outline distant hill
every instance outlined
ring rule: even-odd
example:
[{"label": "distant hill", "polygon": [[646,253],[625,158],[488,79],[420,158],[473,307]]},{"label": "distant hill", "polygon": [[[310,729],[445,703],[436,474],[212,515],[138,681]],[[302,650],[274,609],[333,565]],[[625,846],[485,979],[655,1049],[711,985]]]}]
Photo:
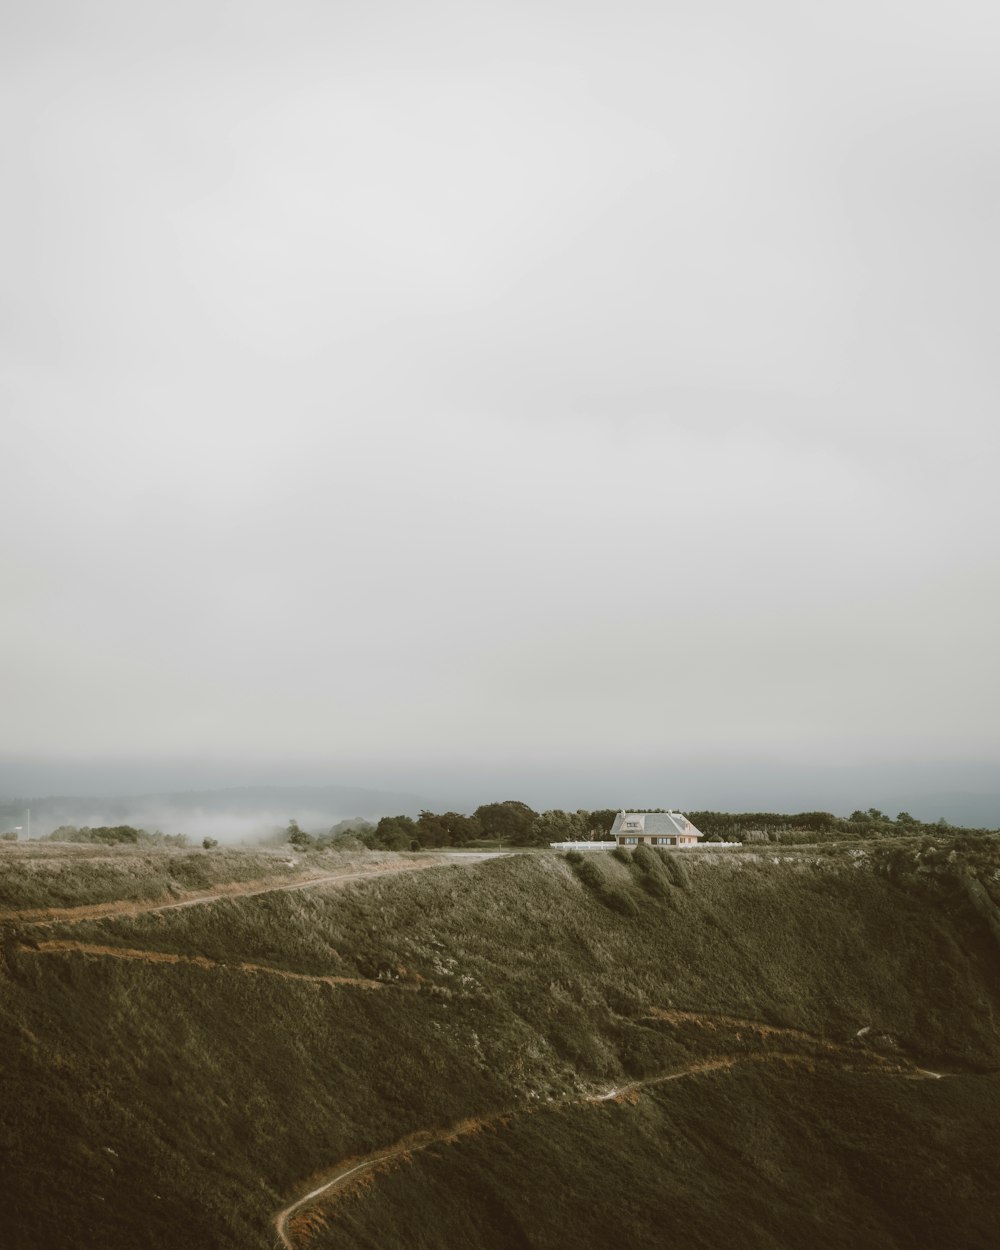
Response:
[{"label": "distant hill", "polygon": [[324,831],[341,819],[360,816],[375,820],[384,815],[405,814],[415,816],[430,803],[417,795],[345,786],[270,786],[264,785],[192,791],[100,796],[50,796],[19,799],[0,803],[0,826],[26,825],[25,809],[30,807],[31,836],[44,836],[61,825],[92,826],[124,824],[199,837],[210,835],[226,841],[263,836],[294,818],[306,831]]}]

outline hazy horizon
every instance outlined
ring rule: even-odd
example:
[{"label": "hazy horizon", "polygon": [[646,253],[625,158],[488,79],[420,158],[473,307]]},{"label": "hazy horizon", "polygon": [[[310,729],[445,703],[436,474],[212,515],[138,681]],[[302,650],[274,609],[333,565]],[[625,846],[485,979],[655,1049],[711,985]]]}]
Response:
[{"label": "hazy horizon", "polygon": [[[844,817],[857,808],[877,807],[891,816],[904,809],[927,823],[942,818],[975,827],[1000,827],[1000,784],[991,761],[936,766],[929,762],[806,765],[761,758],[740,760],[637,761],[584,765],[570,761],[481,761],[458,770],[431,764],[382,770],[374,766],[335,770],[328,765],[253,761],[0,761],[0,803],[63,798],[74,801],[53,824],[118,823],[125,817],[146,827],[230,838],[282,825],[292,817],[310,829],[323,829],[339,819],[447,809],[470,812],[482,803],[517,798],[540,810],[631,806],[730,811],[786,811],[827,810]],[[367,796],[340,802],[339,794]],[[185,797],[181,807],[171,801],[172,795]],[[199,794],[211,800],[199,805]]]},{"label": "hazy horizon", "polygon": [[0,511],[0,791],[20,795],[160,777],[314,777],[330,784],[372,784],[453,802],[518,797],[547,806],[631,803],[838,808],[989,794],[1000,755],[1000,616],[997,332],[1000,88],[994,53],[1000,13],[973,0],[942,6],[869,0],[836,6],[544,3],[343,6],[182,0],[167,7],[56,0],[0,16],[5,184],[0,392],[5,413]]}]

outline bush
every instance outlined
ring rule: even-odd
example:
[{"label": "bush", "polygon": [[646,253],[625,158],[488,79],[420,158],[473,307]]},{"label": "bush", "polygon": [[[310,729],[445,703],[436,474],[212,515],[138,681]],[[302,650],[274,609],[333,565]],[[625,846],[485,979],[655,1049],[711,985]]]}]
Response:
[{"label": "bush", "polygon": [[599,891],[606,887],[604,875],[592,858],[584,858],[583,854],[579,852],[580,862],[574,865],[577,876],[584,885],[591,889]]},{"label": "bush", "polygon": [[686,890],[690,888],[691,881],[687,865],[683,863],[678,854],[657,848],[657,854],[663,863],[671,883],[678,888]]},{"label": "bush", "polygon": [[304,851],[308,849],[313,843],[314,839],[310,834],[300,828],[296,820],[290,820],[286,830],[286,835],[288,843],[297,850]]},{"label": "bush", "polygon": [[609,882],[601,866],[592,856],[586,857],[580,854],[580,863],[574,863],[574,870],[582,884],[592,891],[603,905],[623,915],[634,916],[638,914],[638,907],[634,899],[623,889]]},{"label": "bush", "polygon": [[113,845],[124,844],[138,844],[143,831],[127,825],[84,828],[79,831],[79,840]]},{"label": "bush", "polygon": [[634,917],[639,915],[639,907],[631,895],[622,890],[610,887],[601,891],[598,896],[603,904],[611,909],[627,917]]}]

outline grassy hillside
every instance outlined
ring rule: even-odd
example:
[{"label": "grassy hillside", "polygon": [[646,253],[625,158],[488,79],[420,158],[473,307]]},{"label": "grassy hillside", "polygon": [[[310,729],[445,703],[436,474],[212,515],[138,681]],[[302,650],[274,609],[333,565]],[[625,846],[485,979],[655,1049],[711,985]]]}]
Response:
[{"label": "grassy hillside", "polygon": [[120,900],[136,901],[171,900],[189,892],[234,882],[275,878],[290,879],[296,874],[314,868],[289,852],[159,849],[137,852],[134,847],[112,847],[95,844],[67,844],[36,842],[0,846],[0,914],[36,908],[82,906]]},{"label": "grassy hillside", "polygon": [[434,1145],[313,1218],[315,1233],[301,1244],[369,1250],[395,1246],[421,1250],[474,1245],[482,1250],[563,1250],[568,1246],[682,1246],[710,1250],[761,1250],[928,1247],[993,1247],[1000,1243],[1000,1217],[994,1200],[1000,1133],[996,1114],[1000,1089],[994,1076],[924,1084],[833,1070],[803,1071],[779,1064],[755,1065],[653,1088],[639,1100],[552,1110],[508,1120],[450,1145]]},{"label": "grassy hillside", "polygon": [[[891,1235],[902,1216],[907,1163],[945,1179],[938,1215],[986,1202],[975,1158],[990,1146],[1000,1063],[1000,948],[992,931],[997,848],[979,844],[974,857],[911,847],[902,860],[790,854],[770,860],[607,853],[580,861],[553,854],[457,865],[327,887],[233,898],[180,910],[49,925],[6,925],[0,1020],[5,1072],[0,1223],[12,1248],[170,1246],[271,1247],[274,1213],[322,1181],[338,1161],[375,1152],[410,1135],[476,1117],[490,1127],[451,1146],[431,1147],[354,1195],[301,1212],[292,1232],[300,1246],[610,1246],[608,1226],[593,1218],[594,1202],[640,1247],[666,1244],[667,1212],[686,1211],[707,1245],[856,1245],[863,1226]],[[773,1198],[725,1244],[714,1219],[761,1184]],[[621,1105],[580,1101],[609,1088],[709,1063],[704,1075],[633,1092]],[[403,1234],[406,1210],[442,1213],[438,1238],[416,1242]],[[826,1241],[802,1240],[797,1203],[830,1231]],[[965,1214],[959,1245],[989,1245],[977,1216]],[[912,1063],[960,1074],[941,1081],[911,1081]],[[880,1207],[863,1198],[873,1180],[887,1197]],[[614,1197],[602,1193],[611,1166]],[[565,1200],[547,1206],[553,1186]]]}]

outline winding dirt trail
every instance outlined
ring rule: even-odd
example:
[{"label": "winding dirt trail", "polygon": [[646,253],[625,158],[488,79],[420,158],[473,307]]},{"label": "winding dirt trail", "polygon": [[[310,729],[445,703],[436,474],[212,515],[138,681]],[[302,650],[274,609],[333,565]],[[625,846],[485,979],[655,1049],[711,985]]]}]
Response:
[{"label": "winding dirt trail", "polygon": [[[414,872],[456,864],[457,859],[437,858],[384,864],[368,869],[346,873],[326,873],[288,880],[277,878],[217,886],[209,890],[194,892],[182,899],[170,901],[118,901],[65,908],[44,908],[0,913],[0,920],[42,927],[113,917],[132,917],[209,904],[225,899],[250,897],[272,893],[301,890],[328,885],[334,885],[404,872]],[[470,855],[467,862],[478,862],[478,858]]]},{"label": "winding dirt trail", "polygon": [[812,1053],[779,1050],[741,1053],[720,1053],[685,1068],[636,1081],[598,1093],[568,1097],[546,1107],[520,1107],[486,1118],[471,1118],[446,1129],[431,1130],[410,1135],[370,1155],[342,1160],[319,1184],[278,1212],[272,1221],[282,1250],[296,1250],[296,1241],[325,1222],[318,1213],[310,1215],[310,1208],[336,1201],[376,1169],[385,1170],[408,1159],[412,1155],[435,1144],[450,1143],[521,1115],[535,1114],[550,1107],[607,1103],[635,1103],[644,1089],[675,1081],[719,1072],[743,1064],[767,1062],[813,1066],[818,1062],[874,1074],[912,1079],[941,1079],[942,1074],[931,1072],[904,1060],[893,1060],[847,1047],[799,1030],[770,1026],[757,1021],[676,1011],[657,1011],[653,1015],[670,1023],[693,1023],[706,1028],[736,1028],[763,1036],[782,1037],[820,1048]]},{"label": "winding dirt trail", "polygon": [[65,940],[51,940],[30,945],[18,943],[17,952],[32,955],[61,954],[80,954],[86,956],[138,961],[148,963],[194,966],[205,969],[226,968],[245,973],[272,976],[287,980],[334,986],[349,986],[375,991],[391,988],[418,990],[416,985],[366,978],[304,973],[242,961],[214,960],[204,956],[192,956],[169,952],[109,946]]}]

